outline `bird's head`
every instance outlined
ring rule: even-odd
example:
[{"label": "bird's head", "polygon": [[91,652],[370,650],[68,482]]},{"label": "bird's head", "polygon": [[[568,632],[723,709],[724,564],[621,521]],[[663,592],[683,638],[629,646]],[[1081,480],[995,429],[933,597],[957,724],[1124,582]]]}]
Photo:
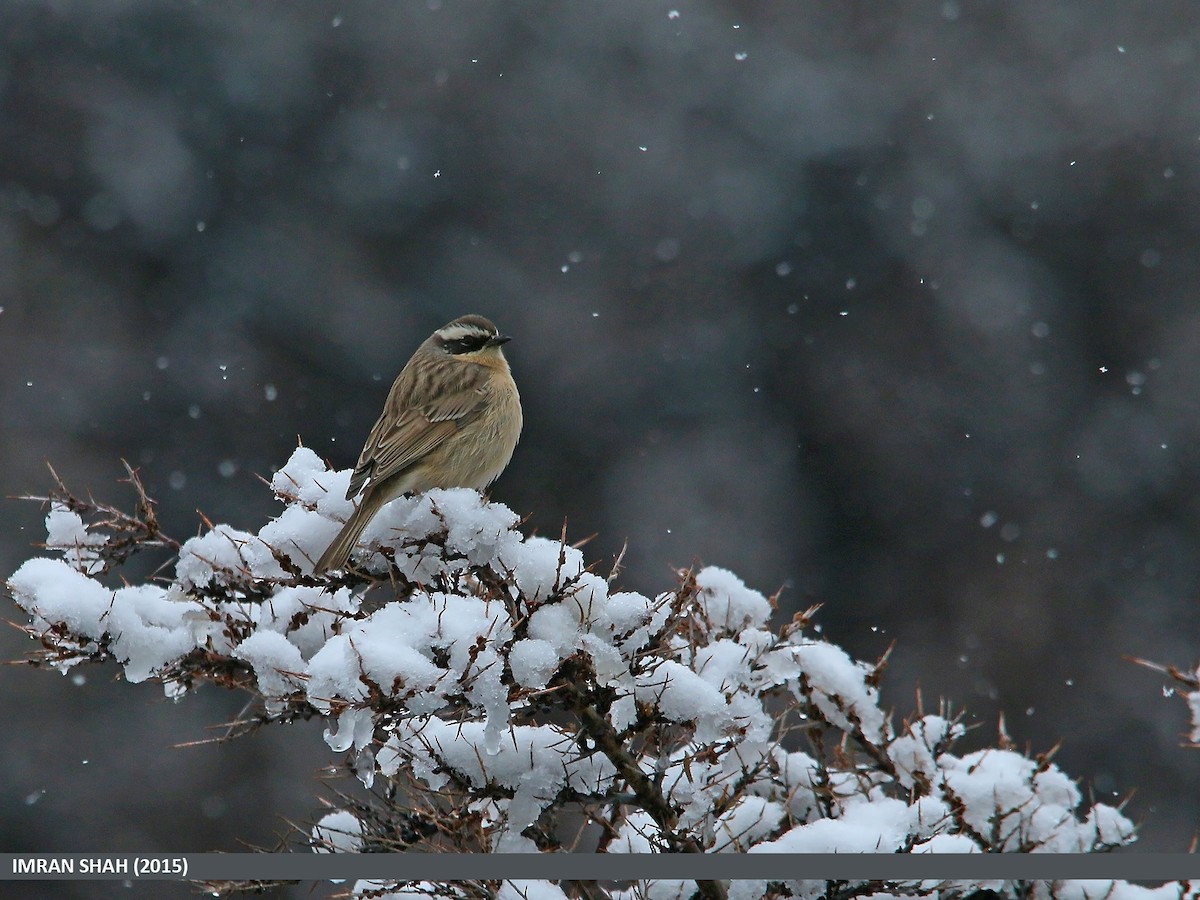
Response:
[{"label": "bird's head", "polygon": [[504,358],[500,347],[512,338],[500,333],[492,322],[482,316],[472,314],[459,317],[435,331],[429,340],[433,348],[448,355],[483,364],[494,363]]}]

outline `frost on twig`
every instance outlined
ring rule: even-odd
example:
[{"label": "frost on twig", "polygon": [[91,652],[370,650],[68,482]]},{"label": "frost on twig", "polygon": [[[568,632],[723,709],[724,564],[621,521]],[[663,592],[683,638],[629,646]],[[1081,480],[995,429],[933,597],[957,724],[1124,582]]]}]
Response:
[{"label": "frost on twig", "polygon": [[[161,535],[141,488],[138,514],[130,517],[59,491],[47,517],[55,556],[29,559],[7,582],[41,648],[31,660],[64,670],[81,662],[115,659],[130,682],[157,678],[172,697],[183,697],[206,681],[248,692],[262,702],[234,731],[312,717],[325,720],[324,738],[366,786],[366,799],[345,796],[311,831],[314,850],[512,852],[1092,852],[1131,842],[1133,824],[1114,806],[1084,804],[1078,787],[1049,759],[1030,759],[1006,746],[960,754],[955,747],[965,728],[943,711],[894,724],[878,704],[883,663],[860,663],[809,630],[811,610],[772,630],[773,602],[722,568],[680,571],[676,585],[654,597],[618,589],[565,541],[523,536],[516,513],[469,490],[438,490],[390,503],[373,521],[347,571],[315,577],[311,566],[353,508],[343,498],[350,472],[328,470],[312,452],[300,447],[269,484],[286,508],[255,534],[219,524],[178,546]],[[642,883],[611,891],[627,897],[820,896],[834,889],[823,881]],[[997,883],[842,882],[835,896],[959,896],[984,887],[1014,897],[1026,889]],[[111,582],[113,570],[132,550],[149,543],[176,551],[174,576],[136,585]],[[360,883],[355,890],[457,896],[465,886]]]}]

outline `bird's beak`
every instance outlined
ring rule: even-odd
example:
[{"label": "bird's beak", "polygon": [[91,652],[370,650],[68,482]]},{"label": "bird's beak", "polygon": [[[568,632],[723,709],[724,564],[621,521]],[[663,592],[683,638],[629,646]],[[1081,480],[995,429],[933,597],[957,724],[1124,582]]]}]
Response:
[{"label": "bird's beak", "polygon": [[499,334],[487,341],[487,346],[491,347],[495,346],[499,346],[509,342],[512,338],[506,335]]}]

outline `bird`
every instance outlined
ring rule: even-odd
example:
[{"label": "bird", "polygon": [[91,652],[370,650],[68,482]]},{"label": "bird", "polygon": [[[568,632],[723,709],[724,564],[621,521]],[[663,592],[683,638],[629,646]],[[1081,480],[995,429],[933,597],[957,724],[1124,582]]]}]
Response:
[{"label": "bird", "polygon": [[501,346],[512,339],[481,315],[462,315],[433,332],[417,349],[394,381],[380,416],[370,432],[352,474],[345,499],[351,500],[362,492],[357,507],[313,567],[316,576],[345,566],[363,530],[385,504],[403,495],[424,492],[434,488],[466,487],[481,490],[495,480],[508,465],[520,436],[523,421],[520,397]]}]

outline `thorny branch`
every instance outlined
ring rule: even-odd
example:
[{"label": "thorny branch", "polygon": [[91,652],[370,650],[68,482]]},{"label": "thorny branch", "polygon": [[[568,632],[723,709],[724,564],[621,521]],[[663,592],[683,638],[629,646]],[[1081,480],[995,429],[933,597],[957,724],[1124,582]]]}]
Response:
[{"label": "thorny branch", "polygon": [[[924,771],[913,770],[905,788],[892,750],[896,733],[865,728],[855,705],[828,689],[819,694],[808,673],[742,690],[772,710],[774,753],[741,754],[735,727],[718,740],[699,741],[695,724],[665,716],[654,700],[638,695],[633,716],[614,726],[614,687],[598,676],[595,659],[581,646],[564,656],[540,688],[519,684],[506,657],[496,661],[511,716],[509,727],[550,726],[561,734],[563,765],[599,754],[617,776],[587,789],[563,783],[524,835],[543,853],[609,848],[635,813],[647,815],[657,828],[656,851],[710,853],[726,819],[749,799],[776,804],[779,821],[761,816],[724,832],[737,844],[770,840],[815,820],[839,818],[848,793],[883,795],[910,803],[923,796],[946,803],[946,828],[986,852],[1003,849],[1013,837],[1032,850],[1021,833],[1021,810],[998,810],[991,834],[973,825],[966,799]],[[330,808],[353,814],[362,852],[441,851],[480,852],[492,847],[519,789],[488,774],[488,759],[476,749],[481,779],[427,743],[420,766],[411,746],[386,777],[375,771],[375,759],[400,729],[421,718],[412,708],[418,687],[360,670],[361,700],[310,697],[300,673],[290,673],[299,685],[291,694],[264,696],[254,667],[211,641],[180,656],[157,673],[160,679],[185,692],[206,683],[246,693],[253,702],[214,741],[232,740],[271,724],[367,712],[370,742],[362,754],[348,754],[336,777],[372,772],[370,787],[331,787]],[[450,526],[435,507],[443,527],[380,547],[382,564],[314,577],[304,559],[276,546],[271,549],[282,576],[265,578],[248,567],[185,594],[232,647],[252,633],[255,620],[246,610],[267,607],[283,588],[315,588],[323,599],[345,589],[377,600],[347,608],[309,602],[281,626],[285,635],[307,626],[313,616],[323,615],[329,638],[368,620],[379,607],[409,603],[432,591],[472,595],[503,610],[510,643],[525,639],[540,608],[567,600],[592,570],[564,572],[568,545],[564,527],[552,590],[528,597],[505,567],[472,563],[448,546]],[[647,616],[660,622],[629,655],[633,672],[651,678],[664,662],[689,662],[718,641],[733,642],[739,634],[734,624],[707,620],[695,570],[682,570],[677,588],[660,596]],[[164,533],[136,470],[126,464],[127,481],[136,493],[133,513],[72,493],[51,468],[56,487],[48,496],[24,498],[62,505],[107,539],[95,548],[104,567],[91,575],[108,575],[141,549],[160,549],[178,555],[182,546]],[[111,658],[110,636],[90,640],[59,624],[39,630],[23,626],[42,643],[29,662],[61,667]],[[484,718],[471,693],[482,673],[476,661],[500,639],[488,629],[465,652],[469,665],[432,714],[440,723],[463,728]],[[663,780],[664,765],[678,763],[691,783],[704,766],[725,763],[725,771],[710,775],[711,807],[699,820],[682,818],[683,804]],[[828,883],[827,896],[850,900],[884,890],[918,897],[929,887],[863,881]],[[500,886],[486,881],[426,888],[436,897],[494,898]],[[442,567],[423,584],[402,567],[402,554],[434,555]],[[774,650],[800,639],[816,610],[814,606],[780,628]],[[725,882],[698,881],[695,892],[705,900],[725,900]],[[763,651],[745,650],[742,662],[751,680],[764,672]],[[927,749],[930,759],[950,751],[957,733],[948,727]],[[872,690],[881,682],[891,648],[862,678]],[[593,883],[564,884],[572,895],[596,899],[606,894]],[[312,824],[295,825],[294,843],[313,847]],[[429,652],[431,664],[446,668],[450,650],[436,645]],[[793,896],[791,886],[779,882],[767,887],[767,896]],[[800,775],[785,770],[789,753],[805,761]],[[1169,669],[1177,679],[1196,688],[1195,677]],[[1038,773],[1052,766],[1049,753],[1037,762]],[[618,557],[605,583],[614,581],[622,563]],[[224,893],[235,885],[211,886]],[[915,732],[907,721],[901,735]]]}]

